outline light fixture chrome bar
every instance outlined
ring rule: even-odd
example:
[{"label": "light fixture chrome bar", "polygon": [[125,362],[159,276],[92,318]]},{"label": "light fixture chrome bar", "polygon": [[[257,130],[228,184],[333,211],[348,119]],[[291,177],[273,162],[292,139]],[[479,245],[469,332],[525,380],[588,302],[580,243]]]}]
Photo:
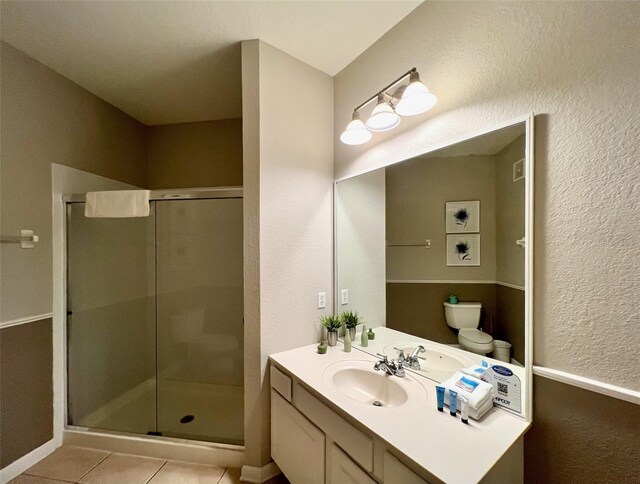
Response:
[{"label": "light fixture chrome bar", "polygon": [[378,92],[356,107],[353,111],[358,111],[365,106],[374,100],[376,100],[379,94],[384,93],[393,87],[394,87],[402,81],[412,73],[417,71],[417,67],[414,67],[402,75]]}]

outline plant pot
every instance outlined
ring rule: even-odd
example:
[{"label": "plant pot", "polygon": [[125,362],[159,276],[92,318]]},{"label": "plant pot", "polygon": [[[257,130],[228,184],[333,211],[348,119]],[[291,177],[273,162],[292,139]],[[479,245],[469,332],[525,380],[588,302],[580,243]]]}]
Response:
[{"label": "plant pot", "polygon": [[327,332],[328,344],[330,346],[336,346],[338,337],[338,335],[337,331],[329,331]]},{"label": "plant pot", "polygon": [[349,333],[350,335],[351,341],[355,341],[356,335],[356,327],[351,327],[353,328],[348,328]]}]

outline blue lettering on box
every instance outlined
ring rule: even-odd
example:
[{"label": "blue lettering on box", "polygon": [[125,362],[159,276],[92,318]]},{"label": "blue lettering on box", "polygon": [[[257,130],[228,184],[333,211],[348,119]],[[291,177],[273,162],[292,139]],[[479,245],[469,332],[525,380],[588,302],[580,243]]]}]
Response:
[{"label": "blue lettering on box", "polygon": [[506,376],[512,376],[513,372],[509,369],[505,367],[497,365],[495,365],[491,367],[495,372],[501,375]]}]

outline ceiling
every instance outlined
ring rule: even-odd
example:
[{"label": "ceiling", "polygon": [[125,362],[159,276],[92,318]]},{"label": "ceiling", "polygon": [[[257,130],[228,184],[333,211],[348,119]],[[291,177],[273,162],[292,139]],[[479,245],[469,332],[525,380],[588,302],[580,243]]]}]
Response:
[{"label": "ceiling", "polygon": [[418,1],[213,1],[48,1],[1,0],[1,36],[3,40],[147,125],[152,125],[241,117],[241,87],[240,40],[261,39],[332,76],[336,74],[422,2]]}]

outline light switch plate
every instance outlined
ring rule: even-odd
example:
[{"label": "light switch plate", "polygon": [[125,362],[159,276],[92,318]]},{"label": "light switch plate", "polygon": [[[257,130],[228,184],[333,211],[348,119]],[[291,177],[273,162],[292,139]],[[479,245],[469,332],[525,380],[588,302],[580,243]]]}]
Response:
[{"label": "light switch plate", "polygon": [[341,292],[341,305],[347,305],[349,301],[348,289],[342,289]]},{"label": "light switch plate", "polygon": [[513,164],[513,182],[520,180],[525,178],[524,169],[524,165],[525,159],[523,158]]},{"label": "light switch plate", "polygon": [[326,308],[326,292],[318,292],[317,295],[317,307],[318,309],[322,309]]}]

